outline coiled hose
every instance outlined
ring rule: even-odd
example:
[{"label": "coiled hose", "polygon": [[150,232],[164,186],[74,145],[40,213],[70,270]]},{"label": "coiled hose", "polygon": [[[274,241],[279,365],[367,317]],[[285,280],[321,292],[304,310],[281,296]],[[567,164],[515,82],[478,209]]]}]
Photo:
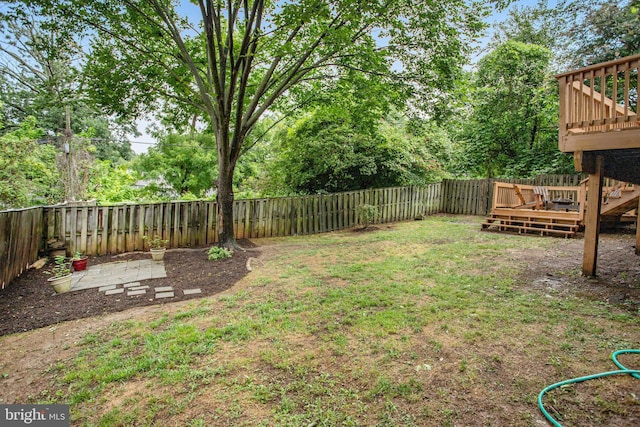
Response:
[{"label": "coiled hose", "polygon": [[556,383],[547,387],[540,392],[538,396],[538,404],[541,411],[546,418],[556,427],[562,427],[562,425],[555,420],[545,409],[542,401],[544,394],[551,390],[565,385],[572,384],[613,375],[621,375],[623,374],[630,375],[637,379],[640,379],[640,370],[632,370],[628,369],[617,360],[617,355],[622,354],[631,353],[640,354],[640,350],[636,349],[624,349],[622,350],[618,350],[612,353],[611,357],[615,365],[621,369],[619,370],[611,371],[567,380]]}]

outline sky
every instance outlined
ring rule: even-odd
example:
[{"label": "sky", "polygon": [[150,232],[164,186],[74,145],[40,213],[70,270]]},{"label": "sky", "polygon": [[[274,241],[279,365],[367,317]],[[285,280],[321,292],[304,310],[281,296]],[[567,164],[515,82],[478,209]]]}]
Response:
[{"label": "sky", "polygon": [[[131,147],[137,154],[144,153],[152,146],[156,143],[155,139],[147,133],[146,128],[153,123],[149,118],[145,118],[138,121],[137,128],[141,135],[137,137],[132,137],[131,142]],[[496,11],[488,17],[487,22],[492,24],[503,21],[506,19],[510,10],[515,7],[535,6],[540,0],[516,0],[505,10],[500,12]],[[181,0],[181,5],[177,8],[184,15],[188,16],[191,21],[195,22],[199,19],[200,15],[199,9],[188,0]],[[492,28],[488,28],[486,37],[479,41],[481,46],[485,46],[491,40],[493,33]],[[474,62],[481,58],[486,52],[482,50],[471,60]],[[547,0],[546,4],[550,7],[556,6],[558,0]]]}]

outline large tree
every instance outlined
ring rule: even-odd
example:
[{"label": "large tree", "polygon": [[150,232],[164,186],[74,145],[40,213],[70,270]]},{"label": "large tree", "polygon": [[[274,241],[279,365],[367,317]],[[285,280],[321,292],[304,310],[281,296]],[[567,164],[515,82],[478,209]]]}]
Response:
[{"label": "large tree", "polygon": [[489,177],[498,177],[502,176],[519,177],[533,176],[543,173],[564,173],[570,163],[568,158],[557,150],[557,127],[558,107],[556,83],[548,71],[552,53],[542,46],[510,40],[500,45],[480,61],[476,79],[474,111],[464,130],[466,166],[472,174]]},{"label": "large tree", "polygon": [[[0,30],[4,36],[0,39],[0,101],[4,106],[5,133],[18,128],[30,117],[34,117],[42,130],[49,136],[65,134],[69,131],[76,134],[82,133],[91,136],[96,158],[114,161],[130,158],[133,153],[128,142],[122,137],[132,129],[118,125],[119,133],[111,124],[110,119],[98,113],[87,98],[83,84],[84,52],[79,38],[57,20],[34,15],[30,7],[12,7],[0,6]],[[59,150],[63,146],[60,139]]]},{"label": "large tree", "polygon": [[578,67],[604,62],[618,58],[636,54],[640,51],[640,0],[624,0],[620,2],[604,1],[598,1],[585,6],[584,2],[575,1],[571,5],[573,9],[585,14],[580,25],[576,25],[568,32],[574,43],[573,56],[573,66]]},{"label": "large tree", "polygon": [[[233,230],[233,176],[238,159],[247,148],[246,139],[265,112],[277,108],[280,100],[287,94],[298,100],[306,100],[323,90],[323,82],[336,78],[347,69],[368,73],[384,73],[395,63],[393,76],[398,78],[435,108],[444,99],[463,63],[472,39],[481,28],[482,7],[463,0],[426,2],[406,0],[304,0],[295,2],[259,0],[197,0],[192,4],[168,0],[123,0],[119,1],[51,0],[30,2],[44,6],[44,11],[98,36],[93,41],[91,71],[95,77],[92,94],[112,113],[122,116],[136,116],[145,111],[162,109],[179,125],[192,118],[208,123],[215,136],[218,154],[218,172],[217,187],[219,242],[224,245],[235,245]],[[190,21],[197,14],[196,24]]]}]

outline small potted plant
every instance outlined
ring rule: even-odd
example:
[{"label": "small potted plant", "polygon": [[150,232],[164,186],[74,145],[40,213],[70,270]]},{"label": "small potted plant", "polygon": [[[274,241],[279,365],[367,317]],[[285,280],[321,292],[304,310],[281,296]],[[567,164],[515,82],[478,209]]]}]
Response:
[{"label": "small potted plant", "polygon": [[71,259],[71,263],[74,271],[81,271],[86,270],[88,257],[84,255],[79,251],[76,251]]},{"label": "small potted plant", "polygon": [[166,245],[168,242],[168,240],[163,240],[159,235],[155,235],[151,238],[148,236],[143,236],[143,239],[147,241],[149,245],[151,254],[154,261],[160,261],[163,259],[166,249]]},{"label": "small potted plant", "polygon": [[70,268],[70,264],[64,256],[56,256],[54,260],[55,264],[51,271],[52,276],[47,279],[57,293],[63,293],[68,292],[71,288],[71,279],[72,277]]}]

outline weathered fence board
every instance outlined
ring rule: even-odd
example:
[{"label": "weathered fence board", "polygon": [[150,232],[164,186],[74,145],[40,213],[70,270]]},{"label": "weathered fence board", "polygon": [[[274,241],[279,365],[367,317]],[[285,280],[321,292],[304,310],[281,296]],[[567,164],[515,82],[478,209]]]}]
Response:
[{"label": "weathered fence board", "polygon": [[43,217],[43,207],[0,212],[0,289],[4,289],[5,286],[38,259],[38,253],[43,245],[42,239],[44,222]]}]

